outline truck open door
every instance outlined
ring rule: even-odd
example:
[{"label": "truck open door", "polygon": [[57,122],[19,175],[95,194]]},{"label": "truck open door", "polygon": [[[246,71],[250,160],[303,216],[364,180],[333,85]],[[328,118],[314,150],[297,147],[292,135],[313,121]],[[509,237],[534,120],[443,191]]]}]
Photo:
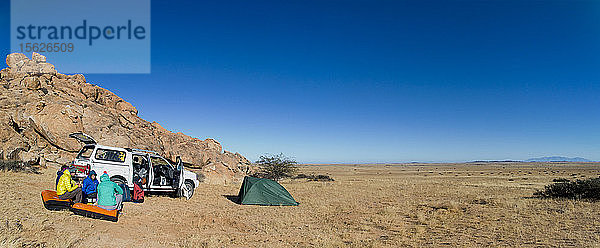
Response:
[{"label": "truck open door", "polygon": [[184,180],[184,169],[183,164],[180,157],[178,156],[177,155],[176,162],[176,173],[173,173],[178,177],[177,180],[177,188],[178,196],[183,197],[187,197],[185,198],[189,200],[191,196],[191,192],[189,191],[188,187],[186,187]]},{"label": "truck open door", "polygon": [[76,133],[72,133],[68,136],[71,138],[73,138],[85,144],[86,145],[95,145],[96,143],[96,141],[90,136],[82,132],[78,132]]},{"label": "truck open door", "polygon": [[90,157],[93,152],[95,148],[96,142],[92,137],[84,133],[79,132],[69,134],[69,138],[73,138],[84,144],[82,148],[78,153],[75,159],[71,162],[70,171],[72,175],[76,180],[79,179],[81,180],[86,177],[91,169],[91,162],[92,158]]}]

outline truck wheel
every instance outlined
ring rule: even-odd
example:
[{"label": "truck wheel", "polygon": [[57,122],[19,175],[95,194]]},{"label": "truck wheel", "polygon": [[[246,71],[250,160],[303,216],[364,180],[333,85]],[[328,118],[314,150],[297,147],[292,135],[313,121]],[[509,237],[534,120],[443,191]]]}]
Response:
[{"label": "truck wheel", "polygon": [[122,179],[118,177],[112,177],[114,178],[109,179],[113,182],[117,184],[125,184],[125,181]]},{"label": "truck wheel", "polygon": [[185,189],[181,191],[182,196],[188,198],[186,199],[190,199],[193,196],[194,192],[194,183],[189,181],[185,181],[184,185]]}]

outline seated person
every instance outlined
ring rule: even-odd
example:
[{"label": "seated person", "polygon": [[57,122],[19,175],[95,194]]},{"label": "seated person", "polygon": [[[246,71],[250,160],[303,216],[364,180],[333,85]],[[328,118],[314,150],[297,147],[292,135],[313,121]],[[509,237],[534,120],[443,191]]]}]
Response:
[{"label": "seated person", "polygon": [[63,200],[72,199],[74,203],[80,203],[82,199],[82,190],[76,182],[72,180],[71,175],[68,169],[65,169],[59,179],[57,187],[57,194],[59,199]]},{"label": "seated person", "polygon": [[100,178],[100,182],[97,188],[97,196],[98,200],[97,201],[98,207],[102,208],[106,210],[121,210],[122,206],[123,194],[123,189],[117,184],[111,181],[108,174],[107,175],[106,170]]},{"label": "seated person", "polygon": [[97,196],[97,187],[99,183],[96,177],[97,176],[95,171],[91,170],[87,177],[84,179],[82,187],[83,194],[84,198],[89,199],[95,199]]}]

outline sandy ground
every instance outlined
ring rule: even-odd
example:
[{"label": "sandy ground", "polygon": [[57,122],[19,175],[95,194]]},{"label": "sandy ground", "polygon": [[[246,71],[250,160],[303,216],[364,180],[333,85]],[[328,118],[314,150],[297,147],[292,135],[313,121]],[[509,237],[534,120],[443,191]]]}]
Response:
[{"label": "sandy ground", "polygon": [[240,206],[229,200],[226,195],[236,195],[240,185],[201,185],[191,200],[157,196],[147,197],[143,204],[126,203],[118,223],[92,219],[75,215],[67,211],[53,212],[45,209],[40,198],[40,190],[53,188],[55,168],[43,169],[41,174],[31,174],[0,172],[0,247],[86,247],[93,245],[104,247],[362,247],[477,247],[600,247],[600,203],[565,200],[550,200],[531,198],[533,193],[556,178],[587,178],[600,176],[600,163],[580,164],[471,164],[302,166],[301,173],[327,174],[335,178],[336,182],[308,182],[304,180],[288,180],[281,182],[302,205],[295,207]]}]

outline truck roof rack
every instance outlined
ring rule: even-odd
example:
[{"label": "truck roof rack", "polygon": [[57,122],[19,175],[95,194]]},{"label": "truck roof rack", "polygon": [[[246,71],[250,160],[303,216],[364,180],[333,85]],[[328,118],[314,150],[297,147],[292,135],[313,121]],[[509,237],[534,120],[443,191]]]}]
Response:
[{"label": "truck roof rack", "polygon": [[127,150],[132,151],[141,152],[154,154],[159,155],[159,153],[155,151],[147,150],[140,149],[130,148],[126,148]]}]

